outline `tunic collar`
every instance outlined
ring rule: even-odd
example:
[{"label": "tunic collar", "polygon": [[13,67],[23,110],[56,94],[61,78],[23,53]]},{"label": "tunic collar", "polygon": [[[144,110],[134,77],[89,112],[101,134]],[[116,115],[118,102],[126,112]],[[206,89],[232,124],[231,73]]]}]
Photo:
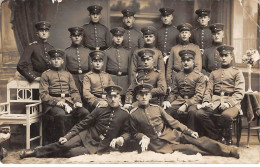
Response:
[{"label": "tunic collar", "polygon": [[192,68],[190,69],[185,69],[183,70],[185,74],[187,74],[191,73],[194,69]]},{"label": "tunic collar", "polygon": [[215,46],[219,46],[223,44],[223,42],[217,43],[213,41],[212,45]]},{"label": "tunic collar", "polygon": [[82,42],[79,44],[80,45],[72,43],[71,46],[71,47],[78,48],[83,47]]},{"label": "tunic collar", "polygon": [[200,27],[199,25],[200,29],[205,29],[209,27],[208,25],[206,26],[204,26],[200,25]]},{"label": "tunic collar", "polygon": [[121,48],[122,48],[122,43],[121,45],[117,45],[117,44],[113,42],[112,45],[113,47],[118,49]]},{"label": "tunic collar", "polygon": [[144,47],[147,48],[154,48],[155,46],[154,42],[153,44],[144,44]]},{"label": "tunic collar", "polygon": [[221,65],[221,68],[226,69],[231,67],[232,65],[232,61],[230,64],[226,65]]},{"label": "tunic collar", "polygon": [[172,22],[171,24],[163,24],[163,27],[167,28],[172,26]]},{"label": "tunic collar", "polygon": [[186,45],[190,44],[190,43],[189,39],[188,41],[183,41],[181,38],[179,43],[181,44],[179,45]]},{"label": "tunic collar", "polygon": [[47,40],[37,39],[37,43],[43,44],[44,42],[44,44],[47,43]]},{"label": "tunic collar", "polygon": [[123,29],[130,30],[134,28],[134,26],[129,27],[124,24],[123,26],[125,28]]},{"label": "tunic collar", "polygon": [[91,21],[88,23],[95,25],[95,24],[99,24],[99,22],[95,22]]},{"label": "tunic collar", "polygon": [[150,104],[144,105],[139,104],[139,106],[138,104],[139,108],[145,109],[149,107]]},{"label": "tunic collar", "polygon": [[101,73],[101,70],[97,70],[93,68],[92,71],[95,73],[99,73],[97,74]]}]

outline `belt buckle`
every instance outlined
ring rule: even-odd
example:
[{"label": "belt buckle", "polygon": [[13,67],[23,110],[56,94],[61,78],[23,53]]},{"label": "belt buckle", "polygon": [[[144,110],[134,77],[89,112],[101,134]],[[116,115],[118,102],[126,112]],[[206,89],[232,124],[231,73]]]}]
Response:
[{"label": "belt buckle", "polygon": [[190,98],[186,95],[185,94],[184,99],[188,99]]},{"label": "belt buckle", "polygon": [[102,134],[99,136],[101,140],[104,140],[105,138]]},{"label": "belt buckle", "polygon": [[61,98],[65,98],[65,94],[61,94]]},{"label": "belt buckle", "polygon": [[120,71],[119,70],[118,75],[122,75],[122,72]]},{"label": "belt buckle", "polygon": [[162,134],[160,131],[158,134],[158,136],[159,138]]},{"label": "belt buckle", "polygon": [[104,94],[102,94],[102,99],[105,99],[106,97],[106,95]]},{"label": "belt buckle", "polygon": [[81,69],[77,71],[79,72],[77,73],[82,74],[82,70]]},{"label": "belt buckle", "polygon": [[220,96],[224,96],[225,94],[224,90],[223,92],[222,90],[220,93]]}]

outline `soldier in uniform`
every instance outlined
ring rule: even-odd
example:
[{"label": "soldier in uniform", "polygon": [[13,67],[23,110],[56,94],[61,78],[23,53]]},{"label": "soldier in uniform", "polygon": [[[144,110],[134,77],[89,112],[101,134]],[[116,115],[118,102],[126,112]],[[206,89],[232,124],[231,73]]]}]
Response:
[{"label": "soldier in uniform", "polygon": [[202,68],[203,68],[202,72],[208,77],[212,71],[219,69],[221,66],[221,62],[219,54],[217,50],[217,47],[221,46],[223,44],[224,32],[224,25],[220,23],[216,23],[209,26],[210,29],[213,37],[213,42],[211,47],[205,49],[202,58],[203,65]]},{"label": "soldier in uniform", "polygon": [[70,37],[72,42],[71,46],[65,49],[66,61],[66,68],[72,75],[74,79],[76,85],[79,91],[81,96],[83,95],[83,89],[82,91],[83,83],[82,85],[84,74],[90,71],[90,63],[89,56],[90,50],[87,48],[83,46],[82,42],[83,34],[83,30],[85,30],[81,27],[72,27],[67,30],[70,32]]},{"label": "soldier in uniform", "polygon": [[198,19],[197,20],[199,24],[199,27],[195,28],[192,32],[192,36],[191,39],[193,43],[199,46],[203,54],[204,49],[205,49],[211,46],[213,41],[211,31],[209,28],[208,23],[210,20],[209,13],[210,15],[210,10],[206,9],[199,9],[194,12],[198,15]]},{"label": "soldier in uniform", "polygon": [[201,72],[202,68],[202,62],[201,53],[199,47],[199,46],[194,44],[189,41],[191,35],[191,31],[190,33],[192,26],[188,23],[184,23],[176,27],[179,31],[180,43],[173,47],[172,47],[168,62],[166,71],[167,85],[169,90],[172,85],[172,83],[173,79],[177,72],[181,71],[183,68],[182,64],[181,63],[181,57],[179,56],[179,52],[182,50],[191,50],[195,52],[194,63],[194,70]]},{"label": "soldier in uniform", "polygon": [[223,144],[208,138],[204,137],[199,138],[198,133],[191,130],[177,120],[176,120],[166,113],[161,107],[157,105],[149,104],[149,100],[151,96],[152,85],[148,84],[142,84],[135,87],[136,97],[139,103],[138,107],[135,108],[130,111],[130,124],[133,136],[138,142],[141,148],[140,152],[143,151],[149,150],[160,153],[171,153],[175,151],[179,151],[188,154],[195,154],[200,153],[203,155],[212,155],[219,156],[234,157],[239,158],[238,150],[237,147],[227,146]]},{"label": "soldier in uniform", "polygon": [[47,52],[52,49],[53,49],[53,46],[48,43],[47,40],[49,38],[50,34],[49,30],[51,26],[50,22],[45,21],[41,21],[35,24],[35,28],[37,29],[37,33],[36,33],[39,38],[38,40],[31,43],[26,47],[17,65],[17,69],[20,74],[30,82],[36,81],[40,81],[41,74],[45,71],[50,68],[50,58]]},{"label": "soldier in uniform", "polygon": [[113,36],[112,40],[113,42],[111,47],[106,50],[105,49],[105,54],[104,67],[105,71],[110,74],[112,79],[115,84],[120,86],[124,89],[121,92],[121,97],[124,102],[124,97],[129,86],[130,82],[130,78],[131,72],[130,68],[131,58],[131,51],[126,49],[122,46],[122,43],[124,39],[124,35],[125,31],[122,27],[117,27],[110,30]]},{"label": "soldier in uniform", "polygon": [[147,49],[139,51],[138,54],[140,58],[143,68],[143,69],[138,71],[136,75],[128,89],[126,94],[125,107],[126,108],[127,108],[131,107],[133,102],[134,97],[133,95],[135,86],[138,85],[142,83],[148,83],[154,86],[151,93],[153,98],[151,99],[151,103],[159,105],[161,105],[162,99],[163,99],[166,92],[166,84],[165,77],[161,75],[159,71],[153,67],[154,61],[153,57],[156,53],[152,50],[147,48]]},{"label": "soldier in uniform", "polygon": [[101,18],[101,10],[103,9],[102,7],[97,5],[92,5],[94,6],[90,6],[87,8],[89,12],[90,18],[90,20],[89,24],[87,24],[83,25],[84,31],[83,40],[83,44],[86,48],[87,47],[92,50],[104,50],[108,48],[111,44],[111,38],[110,33],[107,27],[99,22]]},{"label": "soldier in uniform", "polygon": [[102,51],[92,51],[89,55],[91,58],[91,63],[93,67],[93,69],[89,72],[84,75],[83,84],[83,98],[87,104],[87,107],[88,105],[90,111],[97,107],[107,107],[106,94],[104,90],[104,88],[110,85],[113,85],[114,83],[110,75],[102,70],[104,63],[104,59],[105,53]]},{"label": "soldier in uniform", "polygon": [[162,104],[167,113],[184,124],[189,128],[196,131],[196,124],[195,119],[196,119],[195,115],[197,110],[196,105],[201,103],[202,101],[206,86],[205,83],[204,75],[199,72],[194,70],[194,60],[195,52],[191,50],[183,50],[178,53],[181,58],[184,69],[176,74],[173,81],[173,88],[167,100]]},{"label": "soldier in uniform", "polygon": [[143,47],[144,43],[142,36],[142,33],[138,30],[136,29],[134,25],[135,19],[134,14],[135,16],[135,11],[134,11],[130,9],[125,9],[120,12],[123,14],[123,28],[124,28],[126,32],[124,34],[123,47],[124,47],[132,51],[136,50],[135,49]]},{"label": "soldier in uniform", "polygon": [[2,160],[2,159],[7,156],[7,150],[3,147],[2,146],[2,142],[3,142],[9,139],[11,135],[10,132],[10,126],[6,125],[0,125],[0,165]]},{"label": "soldier in uniform", "polygon": [[173,14],[174,10],[175,9],[167,8],[160,8],[159,10],[161,13],[161,19],[163,23],[162,27],[157,31],[157,48],[162,52],[164,59],[165,65],[167,61],[170,54],[171,48],[177,44],[177,38],[179,34],[179,32],[175,26],[172,23],[174,16]]},{"label": "soldier in uniform", "polygon": [[39,91],[40,95],[43,105],[43,110],[44,114],[51,115],[54,119],[54,125],[55,130],[54,134],[55,134],[57,140],[62,136],[64,136],[66,132],[65,119],[65,114],[69,113],[78,120],[85,118],[89,113],[89,111],[83,107],[82,108],[82,103],[80,95],[78,90],[73,79],[73,76],[68,72],[63,70],[62,64],[64,63],[64,51],[52,49],[47,53],[50,55],[52,68],[48,70],[43,73],[41,77]]},{"label": "soldier in uniform", "polygon": [[162,52],[156,48],[155,47],[155,42],[156,38],[155,34],[156,30],[153,26],[149,26],[141,29],[141,30],[143,34],[144,41],[145,43],[143,48],[137,49],[134,52],[132,56],[132,63],[131,67],[132,71],[132,76],[131,76],[133,79],[138,71],[143,69],[143,67],[140,58],[141,60],[141,57],[137,55],[140,51],[145,50],[148,48],[154,52],[153,59],[154,64],[153,66],[158,70],[159,70],[163,77],[164,75],[165,77],[165,68]]},{"label": "soldier in uniform", "polygon": [[122,146],[128,140],[130,136],[129,129],[129,112],[120,107],[120,91],[123,89],[118,86],[109,86],[104,89],[107,93],[108,106],[103,108],[97,108],[91,113],[83,120],[72,128],[65,136],[60,138],[59,141],[42,147],[39,147],[33,150],[25,151],[20,152],[20,158],[33,157],[43,157],[55,153],[55,154],[60,153],[62,157],[69,157],[81,155],[86,154],[102,154],[108,152],[117,146]]},{"label": "soldier in uniform", "polygon": [[218,136],[223,134],[219,134],[217,129],[211,118],[212,115],[216,113],[221,115],[218,120],[218,124],[226,131],[225,141],[228,145],[232,144],[232,131],[231,126],[232,128],[232,122],[233,118],[239,114],[240,107],[240,103],[243,98],[245,90],[245,82],[244,77],[241,71],[237,68],[232,66],[233,53],[232,52],[234,48],[232,46],[222,45],[217,48],[220,55],[221,63],[221,67],[217,70],[211,72],[208,83],[203,100],[201,107],[199,104],[198,108],[202,108],[198,110],[196,115],[203,128],[207,136],[215,140],[221,138]]}]

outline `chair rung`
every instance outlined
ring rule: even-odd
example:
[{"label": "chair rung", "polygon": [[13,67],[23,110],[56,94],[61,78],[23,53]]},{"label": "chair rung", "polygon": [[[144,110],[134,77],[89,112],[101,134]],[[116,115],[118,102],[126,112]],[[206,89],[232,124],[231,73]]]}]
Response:
[{"label": "chair rung", "polygon": [[33,138],[30,138],[30,142],[31,141],[41,138],[41,136],[37,136]]},{"label": "chair rung", "polygon": [[[260,129],[260,126],[254,126],[250,127],[250,130],[256,130]],[[248,127],[243,128],[246,129],[248,129]]]}]

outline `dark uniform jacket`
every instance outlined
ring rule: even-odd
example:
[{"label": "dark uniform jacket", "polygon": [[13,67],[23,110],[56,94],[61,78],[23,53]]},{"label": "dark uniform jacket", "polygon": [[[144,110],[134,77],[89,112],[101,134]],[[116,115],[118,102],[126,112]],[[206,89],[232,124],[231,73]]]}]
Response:
[{"label": "dark uniform jacket", "polygon": [[105,100],[105,96],[106,94],[104,90],[105,87],[112,85],[114,85],[114,84],[111,77],[108,73],[102,71],[100,72],[96,72],[93,70],[84,75],[83,86],[83,97],[87,102],[90,106],[96,106],[102,99]]},{"label": "dark uniform jacket", "polygon": [[[50,69],[43,73],[41,77],[39,90],[40,96],[41,99],[44,105],[44,109],[43,109],[45,113],[50,109],[55,106],[60,101],[66,102],[64,101],[67,100],[72,103],[78,102],[82,103],[80,95],[78,90],[75,84],[73,77],[69,72],[62,70],[63,71],[58,71]],[[50,94],[66,94],[70,96],[68,97],[63,97],[65,98],[51,96]]]},{"label": "dark uniform jacket", "polygon": [[202,57],[202,65],[203,71],[202,69],[203,74],[204,74],[208,76],[209,76],[211,72],[220,68],[221,66],[221,62],[220,58],[219,53],[217,50],[217,47],[223,44],[221,43],[213,43],[211,47],[205,49],[203,54]]},{"label": "dark uniform jacket", "polygon": [[144,45],[144,48],[142,48],[135,50],[132,56],[131,66],[132,72],[132,79],[135,76],[138,71],[143,69],[142,62],[141,64],[141,59],[138,55],[138,51],[139,52],[148,48],[154,51],[156,53],[153,55],[154,67],[154,68],[158,69],[163,76],[165,76],[165,67],[162,52],[153,46],[149,45]]},{"label": "dark uniform jacket", "polygon": [[128,28],[130,27],[124,26],[123,26],[125,30],[123,44],[122,44],[124,48],[126,48],[133,51],[137,48],[139,48],[143,47],[144,43],[142,36],[143,38],[143,36],[141,32],[139,31],[134,27]]},{"label": "dark uniform jacket", "polygon": [[171,48],[177,44],[177,38],[179,34],[179,32],[175,26],[171,24],[172,25],[167,25],[163,24],[163,25],[159,30],[158,28],[157,35],[157,48],[164,54],[170,54]]},{"label": "dark uniform jacket", "polygon": [[111,36],[109,31],[107,27],[102,24],[98,23],[91,22],[88,24],[83,25],[84,30],[83,41],[83,45],[87,47],[92,50],[94,50],[97,48],[95,47],[100,47],[100,50],[104,50],[110,46],[111,44]]},{"label": "dark uniform jacket", "polygon": [[90,58],[89,56],[90,50],[82,45],[77,46],[72,44],[71,46],[65,49],[66,61],[66,69],[73,75],[75,83],[81,94],[82,94],[82,85],[84,74],[90,71]]},{"label": "dark uniform jacket", "polygon": [[201,72],[202,68],[202,58],[199,46],[192,43],[186,42],[181,42],[181,43],[173,47],[172,47],[168,62],[167,67],[166,76],[167,80],[167,84],[168,86],[172,84],[172,77],[173,71],[178,72],[182,70],[183,68],[182,64],[181,63],[181,57],[179,56],[179,52],[182,50],[191,50],[195,52],[196,53],[195,56],[194,60],[195,64],[194,70]]},{"label": "dark uniform jacket", "polygon": [[35,80],[35,78],[40,77],[43,72],[50,68],[50,58],[47,52],[52,49],[53,49],[53,46],[46,42],[43,42],[41,39],[30,44],[25,48],[24,52],[21,57],[18,63],[17,68],[17,69],[21,75],[25,77],[29,82],[31,82]]},{"label": "dark uniform jacket", "polygon": [[155,69],[150,69],[148,70],[140,70],[136,75],[128,89],[126,95],[126,103],[131,104],[133,101],[133,91],[135,87],[139,84],[146,83],[150,84],[154,87],[153,88],[151,91],[151,93],[154,99],[158,99],[160,96],[164,96],[167,88],[166,85],[165,77],[161,75],[159,71]]},{"label": "dark uniform jacket", "polygon": [[238,109],[242,106],[240,106],[240,102],[242,101],[245,91],[245,82],[244,77],[242,73],[238,68],[230,66],[231,67],[226,67],[224,68],[222,67],[217,70],[213,71],[210,75],[208,84],[205,93],[203,100],[203,102],[207,101],[213,103],[213,109],[217,108],[220,104],[220,98],[221,100],[220,92],[224,92],[225,94],[223,98],[224,102],[228,102],[232,107],[237,107]]},{"label": "dark uniform jacket", "polygon": [[173,118],[165,112],[162,108],[156,105],[150,104],[147,106],[140,106],[131,110],[130,115],[130,123],[131,129],[135,139],[141,140],[144,135],[150,138],[149,148],[153,151],[161,153],[172,153],[172,144],[179,144],[182,133],[186,134],[190,136],[192,131],[178,121]]},{"label": "dark uniform jacket", "polygon": [[104,108],[97,108],[90,113],[86,118],[79,123],[74,126],[64,137],[69,140],[74,136],[79,135],[85,148],[89,151],[90,154],[99,153],[105,152],[109,150],[109,146],[112,139],[122,136],[126,142],[130,138],[129,129],[129,113],[123,109],[119,107],[115,108],[108,107]]},{"label": "dark uniform jacket", "polygon": [[104,67],[105,71],[110,74],[112,79],[115,84],[120,86],[124,89],[121,91],[121,95],[125,95],[126,91],[128,88],[130,84],[131,72],[130,68],[131,60],[131,51],[126,49],[121,46],[116,46],[114,43],[113,46],[105,50],[105,54]]},{"label": "dark uniform jacket", "polygon": [[204,27],[200,26],[196,28],[190,33],[192,33],[192,37],[191,38],[192,42],[200,47],[200,49],[205,49],[211,46],[212,46],[213,39],[211,31],[209,28],[209,26]]},{"label": "dark uniform jacket", "polygon": [[182,104],[186,103],[189,106],[193,104],[200,104],[202,101],[206,86],[204,76],[202,73],[192,70],[194,71],[188,72],[181,71],[177,73],[173,81],[173,87],[167,100],[171,102],[171,104]]}]

